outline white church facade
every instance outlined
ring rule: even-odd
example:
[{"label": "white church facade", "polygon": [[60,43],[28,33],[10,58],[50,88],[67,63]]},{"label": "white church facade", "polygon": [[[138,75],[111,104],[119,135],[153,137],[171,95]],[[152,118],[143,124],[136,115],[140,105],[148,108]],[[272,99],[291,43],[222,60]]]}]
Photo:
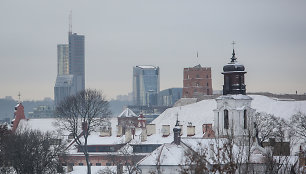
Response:
[{"label": "white church facade", "polygon": [[223,89],[223,95],[217,98],[216,97],[217,107],[214,111],[214,132],[217,137],[221,137],[232,136],[237,138],[248,137],[253,137],[254,133],[254,121],[255,109],[251,108],[252,98],[246,95],[246,86],[244,82],[245,67],[237,62],[234,49],[233,50],[232,57],[230,62],[223,67],[224,82]]}]

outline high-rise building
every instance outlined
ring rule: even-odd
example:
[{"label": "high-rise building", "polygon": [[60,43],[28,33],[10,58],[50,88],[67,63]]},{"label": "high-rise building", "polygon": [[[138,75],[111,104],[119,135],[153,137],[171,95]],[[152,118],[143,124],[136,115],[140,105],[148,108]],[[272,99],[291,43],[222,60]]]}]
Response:
[{"label": "high-rise building", "polygon": [[62,100],[68,96],[75,94],[77,92],[75,83],[74,76],[72,75],[58,75],[56,79],[56,82],[54,88],[54,98],[55,106],[57,106]]},{"label": "high-rise building", "polygon": [[182,88],[168,88],[170,89],[166,89],[159,92],[158,97],[158,105],[161,106],[167,106],[172,107],[175,103],[177,101],[182,97]]},{"label": "high-rise building", "polygon": [[183,89],[183,97],[186,98],[195,98],[199,97],[203,95],[212,95],[213,90],[212,87],[211,68],[209,67],[202,67],[199,63],[199,65],[192,67],[188,68],[184,68],[184,72]]},{"label": "high-rise building", "polygon": [[57,74],[60,75],[68,75],[69,73],[69,45],[67,44],[58,44],[57,47],[57,57],[58,55],[57,64]]},{"label": "high-rise building", "polygon": [[55,105],[58,105],[65,97],[76,94],[76,93],[85,89],[85,49],[84,42],[85,38],[84,35],[78,35],[69,31],[68,40],[70,44],[60,44],[57,46],[58,62],[58,67],[57,65],[58,70],[57,77],[54,89],[54,93]]},{"label": "high-rise building", "polygon": [[139,106],[156,106],[157,104],[157,97],[160,90],[160,82],[159,71],[159,67],[148,65],[141,65],[133,67],[133,97],[134,105]]},{"label": "high-rise building", "polygon": [[69,74],[74,75],[74,79],[76,80],[76,87],[77,91],[80,91],[85,89],[85,48],[84,43],[85,39],[84,35],[78,35],[75,33],[73,33],[69,32],[69,38],[68,36],[69,44]]}]

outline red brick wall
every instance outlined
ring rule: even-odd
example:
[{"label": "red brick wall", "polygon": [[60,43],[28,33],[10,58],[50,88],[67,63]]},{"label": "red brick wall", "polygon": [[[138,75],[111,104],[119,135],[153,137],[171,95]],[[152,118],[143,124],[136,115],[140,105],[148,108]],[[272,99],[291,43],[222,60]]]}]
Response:
[{"label": "red brick wall", "polygon": [[199,68],[184,68],[184,72],[183,89],[183,97],[186,98],[191,98],[203,95],[212,95],[212,90],[213,92],[212,86],[211,69],[210,67],[206,68],[207,67],[203,67]]},{"label": "red brick wall", "polygon": [[[123,163],[133,159],[128,159],[133,157],[129,156],[129,157],[124,156],[114,155],[91,155],[90,157],[90,161],[92,165],[92,166],[96,166],[97,163],[101,163],[101,166],[106,166],[107,162],[108,163],[111,165],[115,165],[119,163]],[[75,156],[71,155],[73,156],[66,156],[64,160],[65,160],[67,164],[72,164],[75,166],[79,166],[80,163],[83,163],[83,166],[86,166],[86,161],[84,156],[83,155],[79,156]],[[141,160],[141,159],[145,157],[145,155],[135,155],[137,156],[133,156],[134,160],[133,162],[137,162]]]},{"label": "red brick wall", "polygon": [[24,108],[22,104],[20,102],[20,105],[19,103],[17,107],[16,105],[14,116],[15,114],[15,118],[13,119],[15,119],[13,123],[13,126],[12,131],[15,132],[21,119],[25,119]]}]

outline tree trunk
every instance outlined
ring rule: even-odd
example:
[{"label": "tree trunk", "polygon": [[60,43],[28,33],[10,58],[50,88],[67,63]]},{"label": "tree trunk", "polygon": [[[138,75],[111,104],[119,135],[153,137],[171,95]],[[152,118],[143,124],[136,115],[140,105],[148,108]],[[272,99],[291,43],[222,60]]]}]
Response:
[{"label": "tree trunk", "polygon": [[91,167],[89,159],[89,154],[87,153],[86,152],[85,157],[87,165],[87,174],[91,174]]}]

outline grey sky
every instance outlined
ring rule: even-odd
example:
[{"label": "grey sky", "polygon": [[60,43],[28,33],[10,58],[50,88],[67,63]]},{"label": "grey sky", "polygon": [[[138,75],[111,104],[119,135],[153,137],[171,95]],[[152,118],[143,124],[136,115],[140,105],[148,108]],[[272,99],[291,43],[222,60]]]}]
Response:
[{"label": "grey sky", "polygon": [[[306,92],[306,80],[305,76],[306,60],[306,1],[261,0],[253,1],[221,1],[187,0],[121,1],[98,1],[54,0],[50,1],[34,0],[20,1],[4,0],[0,1],[0,82],[0,97],[9,96],[16,98],[19,90],[22,94],[23,99],[41,99],[45,97],[53,97],[53,89],[57,71],[56,66],[57,61],[56,44],[67,43],[68,33],[68,16],[71,9],[73,14],[73,32],[85,35],[86,88],[102,89],[109,99],[119,94],[126,94],[132,90],[132,69],[134,65],[146,64],[159,65],[161,75],[161,89],[173,87],[182,87],[183,68],[199,64],[212,67],[213,86],[214,90],[222,89],[223,78],[221,74],[222,68],[229,60],[232,50],[231,40],[236,40],[236,53],[239,62],[245,65],[247,71],[246,78],[247,92],[268,91],[278,93],[295,93],[296,89],[300,93]],[[200,57],[196,59],[197,49]]]}]

